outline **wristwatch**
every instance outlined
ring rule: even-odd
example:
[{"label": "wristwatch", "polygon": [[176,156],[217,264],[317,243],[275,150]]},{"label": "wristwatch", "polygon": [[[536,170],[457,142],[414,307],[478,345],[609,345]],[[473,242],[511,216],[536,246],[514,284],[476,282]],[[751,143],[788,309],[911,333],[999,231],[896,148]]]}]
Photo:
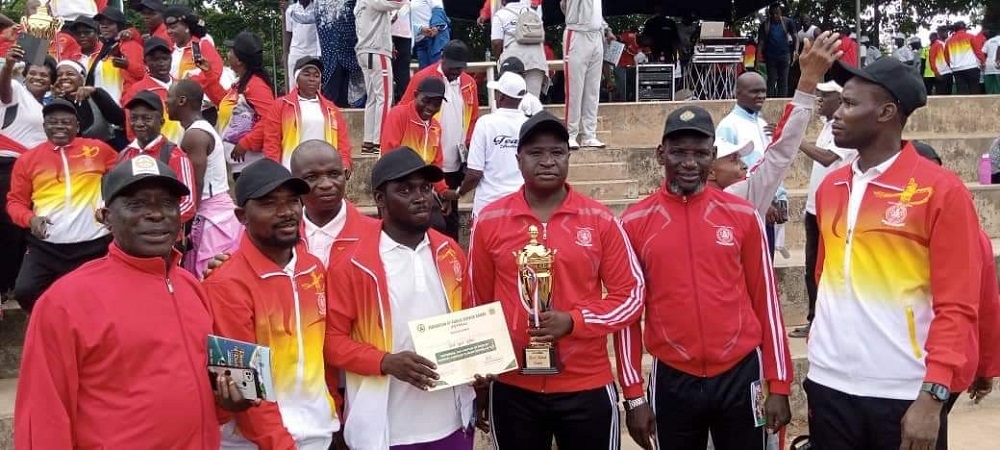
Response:
[{"label": "wristwatch", "polygon": [[948,400],[950,395],[950,391],[948,387],[940,384],[934,383],[923,383],[921,387],[921,392],[925,392],[930,394],[936,401],[944,402]]},{"label": "wristwatch", "polygon": [[625,403],[625,407],[626,411],[630,411],[636,408],[646,404],[646,399],[643,397],[638,397],[638,398],[626,400]]}]

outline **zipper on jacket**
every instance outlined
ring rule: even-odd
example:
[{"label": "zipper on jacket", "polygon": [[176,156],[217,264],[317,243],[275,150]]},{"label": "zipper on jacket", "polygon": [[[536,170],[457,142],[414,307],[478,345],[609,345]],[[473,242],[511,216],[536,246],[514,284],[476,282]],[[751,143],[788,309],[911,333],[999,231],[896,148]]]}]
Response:
[{"label": "zipper on jacket", "polygon": [[915,315],[912,307],[908,306],[905,309],[908,334],[913,354],[916,359],[922,358],[922,350],[917,335]]},{"label": "zipper on jacket", "polygon": [[65,186],[64,193],[64,206],[68,211],[71,207],[72,193],[71,177],[68,160],[65,153],[65,147],[58,150],[61,158],[63,167],[64,185]]},{"label": "zipper on jacket", "polygon": [[697,314],[698,328],[700,337],[702,360],[702,371],[700,375],[707,378],[707,364],[706,360],[707,354],[702,317],[700,306],[699,290],[697,286],[697,280],[694,265],[695,258],[692,243],[690,216],[690,208],[688,195],[682,198],[684,206],[687,236],[688,238],[687,246],[690,264],[689,265],[694,293],[696,316]]},{"label": "zipper on jacket", "polygon": [[[199,376],[199,371],[191,356],[193,354],[186,338],[186,331],[181,316],[181,312],[176,300],[174,288],[168,274],[164,279],[167,290],[170,295],[175,311],[175,316],[181,336],[181,340],[188,358],[187,359],[195,379]],[[196,390],[198,394],[199,403],[200,417],[204,418],[206,414],[204,406],[205,401],[202,390],[197,388],[196,382]],[[206,433],[204,421],[201,421],[201,440],[205,439]]]},{"label": "zipper on jacket", "polygon": [[292,290],[296,324],[297,359],[296,374],[296,390],[297,394],[301,394],[304,375],[304,349],[303,332],[302,327],[300,301],[293,271],[289,278]]}]

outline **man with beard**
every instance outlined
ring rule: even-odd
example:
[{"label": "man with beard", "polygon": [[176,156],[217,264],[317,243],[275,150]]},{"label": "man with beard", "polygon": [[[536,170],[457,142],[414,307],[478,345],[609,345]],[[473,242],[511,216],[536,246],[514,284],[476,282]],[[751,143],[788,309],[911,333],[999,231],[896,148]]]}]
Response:
[{"label": "man with beard", "polygon": [[926,89],[918,73],[895,58],[882,58],[861,70],[838,63],[832,73],[844,92],[832,126],[836,146],[857,149],[859,157],[850,165],[830,173],[816,191],[816,210],[820,236],[816,274],[818,280],[816,313],[809,335],[809,370],[804,386],[808,397],[810,435],[828,449],[882,448],[946,448],[947,423],[945,405],[951,393],[964,390],[959,377],[968,357],[967,345],[977,322],[983,260],[979,245],[979,220],[969,191],[957,175],[919,156],[910,142],[902,140],[902,132],[910,115],[926,104]]},{"label": "man with beard", "polygon": [[664,447],[703,450],[711,433],[716,450],[764,450],[765,430],[775,433],[791,420],[788,399],[793,378],[790,356],[762,222],[753,205],[743,199],[706,185],[716,154],[714,129],[710,114],[700,107],[684,106],[669,114],[657,155],[666,172],[662,188],[623,213],[624,227],[645,274],[670,274],[647,277],[646,322],[633,324],[627,349],[635,366],[641,359],[640,334],[646,349],[655,359],[649,390],[649,403],[642,395],[641,381],[624,385],[628,431],[643,448]]},{"label": "man with beard", "polygon": [[[533,115],[519,130],[516,158],[525,184],[522,188],[491,203],[480,212],[474,225],[470,248],[470,269],[475,305],[500,301],[515,349],[524,349],[531,342],[553,342],[559,373],[546,375],[508,372],[490,385],[489,406],[490,425],[497,449],[539,450],[551,448],[553,435],[559,448],[575,449],[620,447],[618,396],[608,357],[608,335],[627,328],[642,315],[644,279],[635,256],[616,217],[606,206],[572,189],[566,182],[570,160],[569,133],[564,125],[549,112]],[[551,310],[537,311],[521,297],[521,271],[514,256],[529,243],[533,232],[544,246],[557,252],[551,270]],[[622,385],[640,383],[639,365],[631,365],[626,349],[618,345],[616,351]],[[521,358],[520,368],[528,362]]]},{"label": "man with beard", "polygon": [[309,193],[309,185],[272,160],[263,159],[246,166],[235,186],[237,204],[236,213],[245,230],[239,250],[204,283],[214,315],[216,335],[270,347],[275,391],[274,402],[264,402],[257,408],[235,415],[233,420],[223,426],[223,445],[227,448],[325,450],[330,447],[332,434],[340,429],[334,402],[327,388],[323,355],[326,308],[326,288],[322,263],[300,246],[301,196]]},{"label": "man with beard", "polygon": [[[173,249],[174,239],[181,230],[179,199],[190,193],[166,165],[145,154],[115,166],[103,179],[100,187],[107,204],[97,215],[114,237],[108,256],[91,262],[60,279],[44,294],[29,322],[15,408],[15,447],[28,450],[110,447],[115,448],[170,448],[188,450],[218,449],[220,439],[211,386],[204,370],[208,362],[205,342],[213,327],[204,292],[194,277],[176,266],[181,255]],[[217,386],[229,386],[229,394],[240,394],[228,377],[219,377]],[[250,405],[235,403],[218,403],[223,409],[240,410]],[[219,391],[217,400],[228,396]]]},{"label": "man with beard", "polygon": [[10,191],[7,196],[7,211],[13,223],[31,232],[27,237],[27,252],[14,285],[14,297],[25,311],[30,313],[35,301],[54,281],[86,262],[106,254],[111,237],[106,229],[94,220],[94,215],[102,200],[100,188],[100,177],[115,164],[117,153],[102,141],[78,137],[79,124],[75,105],[65,100],[57,98],[43,108],[43,127],[48,141],[35,147],[17,159],[12,170]]},{"label": "man with beard", "polygon": [[375,202],[382,214],[382,221],[368,229],[342,259],[333,261],[328,271],[328,292],[332,295],[327,323],[325,355],[328,363],[346,370],[346,410],[345,437],[349,448],[386,449],[471,450],[473,446],[474,391],[469,385],[427,392],[438,377],[431,362],[415,353],[408,322],[461,310],[470,305],[470,296],[465,255],[456,242],[429,228],[433,198],[432,184],[444,179],[440,167],[428,164],[411,149],[400,148],[383,155],[373,167],[371,183]]}]

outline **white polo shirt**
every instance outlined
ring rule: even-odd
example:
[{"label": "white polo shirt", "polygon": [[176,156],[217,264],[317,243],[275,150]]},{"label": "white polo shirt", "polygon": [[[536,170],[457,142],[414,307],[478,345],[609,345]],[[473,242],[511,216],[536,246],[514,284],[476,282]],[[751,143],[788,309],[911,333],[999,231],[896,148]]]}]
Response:
[{"label": "white polo shirt", "polygon": [[328,267],[330,252],[334,241],[344,228],[346,221],[346,213],[347,209],[346,202],[342,200],[341,208],[336,216],[328,223],[321,227],[313,223],[304,211],[303,216],[306,242],[308,247],[309,253],[320,259],[324,267]]},{"label": "white polo shirt", "polygon": [[857,155],[857,151],[853,149],[844,149],[837,146],[834,142],[832,131],[832,119],[824,120],[824,125],[819,136],[816,141],[816,146],[822,148],[826,149],[836,154],[840,159],[829,166],[824,166],[814,160],[809,183],[805,211],[814,215],[816,214],[816,206],[815,202],[816,192],[820,184],[829,173],[852,162]]},{"label": "white polo shirt", "polygon": [[483,176],[475,191],[472,211],[474,217],[488,204],[519,189],[524,183],[516,158],[520,127],[528,119],[521,111],[512,109],[498,109],[497,111],[480,117],[476,122],[469,151],[467,165],[469,169],[483,171]]},{"label": "white polo shirt", "polygon": [[[450,312],[427,234],[414,250],[399,243],[382,231],[380,238],[379,251],[384,268],[391,309],[393,352],[414,351],[414,346],[408,323],[413,320],[428,318]],[[458,396],[454,388],[429,392],[418,389],[407,383],[390,376],[388,402],[389,446],[432,442],[448,436],[462,427]]]}]

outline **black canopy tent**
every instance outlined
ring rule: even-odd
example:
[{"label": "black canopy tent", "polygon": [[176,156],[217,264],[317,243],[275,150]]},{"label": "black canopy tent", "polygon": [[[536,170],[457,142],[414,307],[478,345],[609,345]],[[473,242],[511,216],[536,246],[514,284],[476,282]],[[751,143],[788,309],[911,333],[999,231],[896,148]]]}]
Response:
[{"label": "black canopy tent", "polygon": [[[680,17],[690,14],[700,20],[711,20],[722,21],[734,18],[740,18],[751,15],[771,2],[771,0],[659,0],[663,4],[665,13],[670,16]],[[652,6],[655,0],[616,0],[612,1],[604,0],[603,5],[603,12],[606,17],[633,14],[648,14],[652,12]],[[444,0],[445,8],[451,18],[472,20],[476,19],[483,4],[483,0]],[[564,18],[559,6],[559,0],[543,0],[544,21],[548,24],[562,23]]]}]

